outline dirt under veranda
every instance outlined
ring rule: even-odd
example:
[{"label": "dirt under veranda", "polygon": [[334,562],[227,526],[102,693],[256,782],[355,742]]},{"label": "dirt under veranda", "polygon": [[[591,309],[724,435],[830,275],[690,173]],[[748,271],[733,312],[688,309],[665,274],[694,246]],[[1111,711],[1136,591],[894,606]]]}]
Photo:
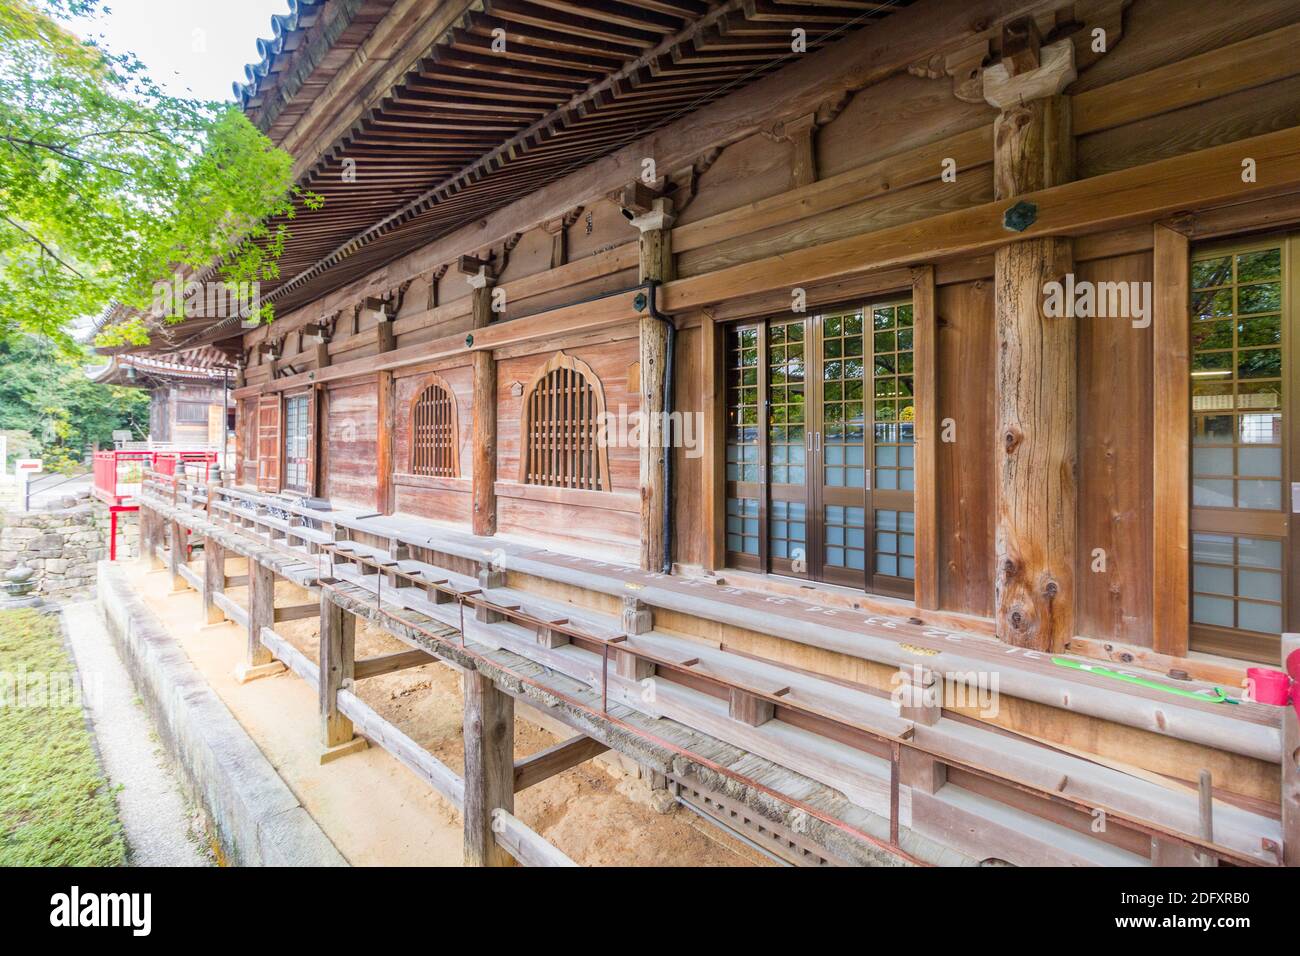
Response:
[{"label": "dirt under veranda", "polygon": [[[315,691],[289,672],[240,686],[231,675],[245,644],[243,630],[232,624],[203,628],[200,596],[192,591],[171,594],[168,574],[157,572],[139,577],[145,597],[328,836],[352,863],[454,865],[460,862],[461,825],[459,812],[393,759],[376,748],[319,767]],[[610,754],[556,775],[516,795],[515,815],[581,865],[593,866],[735,866],[771,864],[768,859],[681,806],[662,814],[645,782],[627,774]],[[462,698],[459,673],[446,664],[434,663],[360,681],[355,690],[375,711],[456,772],[463,773]],[[518,707],[515,722],[515,759],[522,759],[558,743],[561,738],[529,721]],[[319,655],[318,620],[310,618],[276,624],[276,631],[316,663]],[[356,638],[357,659],[406,650],[408,646],[359,619]],[[277,583],[277,605],[289,606],[313,600],[304,590],[282,580]],[[227,575],[245,574],[245,560],[228,559]],[[230,588],[229,597],[246,606],[246,588]],[[356,816],[365,807],[364,825]]]}]

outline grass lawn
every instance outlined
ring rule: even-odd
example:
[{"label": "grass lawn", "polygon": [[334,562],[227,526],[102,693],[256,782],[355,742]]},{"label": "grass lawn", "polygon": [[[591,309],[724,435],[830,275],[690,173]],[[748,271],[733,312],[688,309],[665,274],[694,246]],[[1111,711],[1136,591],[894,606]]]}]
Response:
[{"label": "grass lawn", "polygon": [[57,618],[28,610],[0,611],[0,866],[100,866],[125,864],[125,843],[115,804],[94,752],[79,697],[68,700],[74,669],[62,641]]}]

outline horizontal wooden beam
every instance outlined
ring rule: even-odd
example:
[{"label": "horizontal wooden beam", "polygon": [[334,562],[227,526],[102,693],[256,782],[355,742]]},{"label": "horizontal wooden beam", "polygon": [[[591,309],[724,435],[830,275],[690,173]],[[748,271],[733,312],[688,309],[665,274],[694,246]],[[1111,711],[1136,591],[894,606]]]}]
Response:
[{"label": "horizontal wooden beam", "polygon": [[365,678],[373,677],[435,662],[437,658],[419,649],[399,652],[376,657],[357,660],[354,665],[354,679],[359,680]]},{"label": "horizontal wooden beam", "polygon": [[555,775],[587,761],[609,750],[607,745],[587,736],[578,736],[514,763],[514,791],[519,792]]},{"label": "horizontal wooden beam", "polygon": [[[672,314],[728,299],[861,272],[929,262],[946,257],[985,253],[1012,242],[1032,238],[1075,235],[1126,226],[1188,210],[1211,207],[1281,193],[1300,186],[1300,127],[1294,127],[1140,166],[1069,183],[1017,197],[1016,203],[1030,203],[1036,208],[1036,221],[1018,233],[1003,225],[1003,215],[1013,202],[1002,200],[793,251],[668,284],[664,288],[660,308]],[[1254,160],[1255,181],[1243,181],[1243,159]]]},{"label": "horizontal wooden beam", "polygon": [[315,603],[274,608],[274,621],[277,623],[318,617],[320,612],[319,602]]},{"label": "horizontal wooden beam", "polygon": [[521,865],[532,867],[577,867],[576,863],[560,850],[529,828],[505,809],[497,808],[492,812],[491,825],[493,836],[498,845],[507,852]]},{"label": "horizontal wooden beam", "polygon": [[213,602],[225,615],[231,621],[243,628],[248,628],[248,615],[246,610],[226,595],[221,593],[214,593]]},{"label": "horizontal wooden beam", "polygon": [[1072,99],[1073,134],[1080,136],[1138,121],[1293,76],[1300,72],[1300,59],[1293,54],[1300,41],[1300,24],[1292,24],[1276,30],[1182,60],[1075,95]]},{"label": "horizontal wooden beam", "polygon": [[[1300,127],[1294,127],[1031,193],[1017,199],[1036,206],[1037,220],[1022,232],[1009,231],[1002,223],[1009,201],[996,201],[793,251],[666,284],[660,291],[660,309],[673,314],[737,298],[791,289],[796,286],[960,256],[982,255],[1010,242],[1033,237],[1083,235],[1152,221],[1179,213],[1239,203],[1300,189]],[[462,333],[234,391],[237,398],[360,376],[466,353],[609,327],[637,319],[635,289],[474,330],[472,342]],[[1253,159],[1257,181],[1243,182],[1244,158]]]}]

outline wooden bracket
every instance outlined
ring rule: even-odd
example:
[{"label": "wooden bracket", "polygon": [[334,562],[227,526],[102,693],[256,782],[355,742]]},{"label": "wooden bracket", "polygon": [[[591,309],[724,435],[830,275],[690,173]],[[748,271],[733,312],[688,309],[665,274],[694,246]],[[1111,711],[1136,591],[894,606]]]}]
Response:
[{"label": "wooden bracket", "polygon": [[638,179],[624,187],[618,194],[616,200],[621,208],[637,217],[650,213],[654,210],[656,201],[662,198],[662,191],[653,188]]},{"label": "wooden bracket", "polygon": [[1059,94],[1077,77],[1073,43],[1066,39],[1035,50],[1032,57],[1026,51],[1021,58],[1021,63],[1041,57],[1041,64],[1037,67],[1023,72],[1012,72],[1013,62],[1006,60],[988,67],[983,72],[983,84],[984,100],[1003,111],[1012,110],[1028,102]]},{"label": "wooden bracket", "polygon": [[1037,22],[1031,17],[1025,16],[1008,21],[1002,25],[1001,61],[1010,76],[1015,76],[1038,69],[1041,65],[1041,53],[1042,37]]},{"label": "wooden bracket", "polygon": [[471,278],[471,284],[474,277],[484,276],[490,279],[494,276],[493,269],[493,254],[489,252],[487,258],[467,255],[461,256],[458,262],[458,269],[464,275]]}]

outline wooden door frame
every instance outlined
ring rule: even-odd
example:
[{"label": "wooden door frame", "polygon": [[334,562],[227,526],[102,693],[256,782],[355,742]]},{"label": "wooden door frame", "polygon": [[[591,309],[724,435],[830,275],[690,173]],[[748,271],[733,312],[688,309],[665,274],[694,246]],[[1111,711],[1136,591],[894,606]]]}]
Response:
[{"label": "wooden door frame", "polygon": [[[922,563],[922,484],[918,475],[927,460],[933,466],[935,455],[923,456],[920,448],[921,384],[929,390],[930,415],[937,415],[937,371],[918,375],[917,362],[935,355],[934,347],[918,347],[925,330],[917,330],[925,322],[932,340],[935,324],[932,268],[918,271],[912,286],[860,298],[857,302],[827,304],[802,315],[804,330],[805,434],[805,494],[801,499],[805,506],[806,573],[774,567],[770,552],[771,490],[769,453],[769,376],[771,348],[770,326],[773,322],[790,324],[793,320],[780,314],[769,314],[721,323],[717,360],[722,373],[718,384],[723,428],[718,459],[722,508],[719,517],[723,542],[720,554],[725,566],[819,584],[850,587],[867,593],[898,597],[917,603]],[[861,572],[832,566],[831,571],[847,572],[828,579],[825,552],[824,442],[814,437],[825,431],[822,382],[824,317],[828,315],[859,311],[863,318],[864,485],[860,501],[864,514],[864,567]],[[919,410],[913,423],[914,491],[877,490],[874,457],[874,332],[871,310],[879,305],[913,305],[913,407]],[[729,337],[748,327],[756,330],[758,357],[757,381],[759,481],[753,484],[729,481],[725,475],[728,411],[727,381]],[[917,578],[906,578],[875,573],[875,508],[913,513],[914,560]],[[745,498],[758,501],[758,556],[734,553],[725,547],[726,499]],[[927,560],[935,562],[930,581],[937,579],[937,547],[931,546]],[[930,526],[928,541],[937,542],[938,529]],[[937,506],[926,512],[931,523],[937,518]],[[933,506],[934,478],[926,486]],[[918,283],[922,283],[923,297],[916,294]],[[918,313],[918,297],[924,310]]]},{"label": "wooden door frame", "polygon": [[[1300,384],[1296,340],[1300,330],[1300,296],[1295,287],[1300,277],[1300,233],[1293,229],[1252,235],[1225,237],[1193,245],[1186,248],[1187,278],[1183,291],[1189,304],[1183,313],[1189,341],[1182,373],[1187,384],[1188,413],[1183,424],[1187,455],[1186,626],[1186,642],[1180,653],[1198,650],[1268,663],[1278,658],[1281,639],[1257,632],[1194,622],[1192,609],[1195,593],[1192,537],[1195,533],[1282,539],[1282,633],[1300,630],[1300,582],[1293,570],[1300,567],[1300,537],[1294,524],[1295,503],[1292,488],[1300,479],[1300,406],[1296,391]],[[1282,507],[1279,511],[1197,508],[1192,500],[1191,383],[1191,264],[1195,259],[1220,252],[1233,255],[1274,246],[1280,246],[1282,295],[1281,309],[1282,401],[1283,430],[1281,479]],[[1239,411],[1234,402],[1233,415]]]},{"label": "wooden door frame", "polygon": [[[276,494],[283,489],[284,473],[284,409],[282,393],[259,394],[257,402],[257,487],[259,491],[269,491]],[[263,488],[262,455],[262,408],[272,406],[276,408],[276,465],[275,488]]]},{"label": "wooden door frame", "polygon": [[[304,495],[311,494],[314,477],[312,473],[313,451],[313,433],[312,428],[313,406],[313,388],[308,388],[297,391],[283,393],[281,403],[280,442],[281,448],[281,471],[280,482],[281,490],[293,491]],[[301,486],[292,486],[288,484],[287,467],[289,459],[287,446],[289,438],[287,423],[288,402],[302,398],[307,404],[305,419],[305,426],[307,433],[307,449],[303,460],[306,466],[305,483]]]}]

